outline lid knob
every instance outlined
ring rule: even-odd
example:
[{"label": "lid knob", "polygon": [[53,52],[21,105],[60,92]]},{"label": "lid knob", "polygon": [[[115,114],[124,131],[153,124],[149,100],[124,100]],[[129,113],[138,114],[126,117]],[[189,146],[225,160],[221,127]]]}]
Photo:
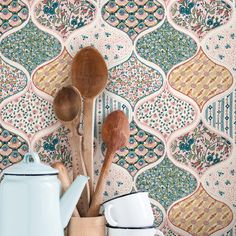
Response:
[{"label": "lid knob", "polygon": [[24,159],[24,163],[32,163],[31,159],[32,160],[33,160],[34,163],[40,163],[41,162],[39,157],[37,153],[33,152],[28,152],[30,153],[25,154]]}]

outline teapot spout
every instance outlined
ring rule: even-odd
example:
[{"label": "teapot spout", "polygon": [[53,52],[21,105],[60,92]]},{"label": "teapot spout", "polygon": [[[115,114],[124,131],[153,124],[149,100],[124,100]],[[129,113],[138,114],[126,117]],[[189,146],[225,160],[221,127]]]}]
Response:
[{"label": "teapot spout", "polygon": [[84,176],[78,176],[74,181],[70,187],[63,195],[60,201],[60,205],[61,219],[62,224],[64,228],[68,225],[70,219],[77,204],[84,188],[89,178],[90,177]]}]

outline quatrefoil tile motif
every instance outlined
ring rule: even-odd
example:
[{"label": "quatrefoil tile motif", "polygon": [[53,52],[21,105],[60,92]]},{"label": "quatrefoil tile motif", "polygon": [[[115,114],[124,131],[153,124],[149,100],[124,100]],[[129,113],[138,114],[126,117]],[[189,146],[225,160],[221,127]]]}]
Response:
[{"label": "quatrefoil tile motif", "polygon": [[69,53],[73,56],[82,48],[88,46],[92,46],[96,48],[102,55],[109,68],[115,64],[119,63],[129,56],[132,52],[132,42],[126,34],[115,29],[108,25],[101,22],[97,22],[81,29],[68,40],[67,49]]},{"label": "quatrefoil tile motif", "polygon": [[191,196],[173,205],[170,210],[168,216],[171,223],[177,227],[187,232],[193,236],[202,236],[211,235],[219,230],[223,229],[231,223],[233,219],[233,212],[225,203],[218,201],[209,195],[204,188],[200,185],[197,191]]},{"label": "quatrefoil tile motif", "polygon": [[214,102],[208,106],[205,112],[205,117],[209,124],[220,131],[226,133],[229,137],[233,138],[235,143],[236,143],[236,106],[235,108],[236,100],[236,89],[221,99]]},{"label": "quatrefoil tile motif", "polygon": [[1,35],[10,30],[21,25],[24,21],[25,22],[28,17],[29,13],[29,10],[25,3],[19,0],[12,0],[6,1],[2,0],[0,6],[0,35]]},{"label": "quatrefoil tile motif", "polygon": [[138,58],[133,53],[130,58],[125,62],[114,67],[109,70],[109,81],[107,86],[107,90],[116,94],[120,96],[129,101],[132,106],[133,106],[140,100],[144,97],[159,90],[163,84],[163,78],[161,74],[156,70],[146,65],[137,59]]},{"label": "quatrefoil tile motif", "polygon": [[117,28],[127,33],[133,41],[137,36],[139,34],[149,28],[153,27],[159,23],[164,17],[164,8],[161,3],[156,0],[149,1],[147,0],[141,1],[143,0],[135,0],[131,1],[123,0],[110,0],[102,7],[102,16],[105,21],[112,26]]},{"label": "quatrefoil tile motif", "polygon": [[91,23],[95,19],[96,13],[96,9],[95,5],[91,2],[86,0],[81,1],[75,0],[42,0],[37,3],[34,11],[36,19],[40,24],[53,30],[63,38],[67,38],[72,32]]},{"label": "quatrefoil tile motif", "polygon": [[26,141],[23,138],[16,134],[6,129],[1,125],[0,126],[0,173],[6,168],[15,163],[19,162],[26,153],[28,150],[28,145]]},{"label": "quatrefoil tile motif", "polygon": [[23,90],[26,86],[27,82],[27,78],[23,71],[9,64],[2,59],[0,59],[0,103],[5,99]]},{"label": "quatrefoil tile motif", "polygon": [[[139,127],[137,125],[133,120],[130,124],[130,132],[131,134],[129,140],[129,144],[125,147],[116,152],[113,162],[121,166],[127,170],[131,174],[129,175],[135,176],[138,171],[148,165],[154,163],[160,159],[164,154],[165,150],[164,143],[157,137],[143,130]],[[103,149],[104,152],[104,146]]]},{"label": "quatrefoil tile motif", "polygon": [[172,203],[184,197],[185,197],[194,192],[197,187],[197,181],[195,177],[187,171],[180,168],[175,165],[171,162],[167,156],[166,156],[161,163],[152,168],[145,171],[139,175],[136,179],[136,185],[138,190],[147,191],[149,192],[149,196],[157,201],[167,210]]},{"label": "quatrefoil tile motif", "polygon": [[201,120],[200,123],[191,131],[183,135],[182,135],[172,142],[171,149],[172,156],[178,161],[188,166],[201,176],[203,174],[211,167],[227,159],[230,155],[232,151],[232,145],[229,140],[211,131],[204,125]]},{"label": "quatrefoil tile motif", "polygon": [[61,49],[61,45],[59,41],[53,36],[40,30],[40,29],[36,27],[32,21],[29,21],[26,26],[22,29],[8,36],[2,40],[1,46],[1,50],[4,56],[22,65],[31,73],[36,67],[45,62],[52,59],[60,53]]},{"label": "quatrefoil tile motif", "polygon": [[229,70],[224,67],[217,64],[210,60],[202,50],[200,49],[196,56],[194,58],[172,70],[169,76],[169,82],[172,87],[178,91],[192,98],[198,105],[202,109],[206,102],[215,96],[225,91],[230,88],[233,82],[233,77]]},{"label": "quatrefoil tile motif", "polygon": [[145,35],[137,41],[136,47],[139,55],[148,61],[152,62],[156,64],[162,68],[166,74],[168,73],[173,66],[190,58],[197,52],[197,45],[195,41],[189,36],[183,33],[178,31],[171,26],[168,21],[165,21],[163,25],[159,28],[152,32]]},{"label": "quatrefoil tile motif", "polygon": [[39,96],[30,88],[27,92],[20,97],[15,98],[4,106],[1,111],[1,115],[4,122],[24,132],[30,140],[34,135],[34,134],[56,123],[56,118],[53,112],[53,108],[51,103]]},{"label": "quatrefoil tile motif", "polygon": [[154,132],[160,132],[166,139],[174,132],[179,129],[187,126],[193,122],[195,118],[196,114],[195,110],[193,106],[187,102],[176,97],[166,88],[160,94],[145,101],[136,108],[136,114],[137,118],[143,125],[148,126],[152,128]]},{"label": "quatrefoil tile motif", "polygon": [[58,129],[38,139],[34,145],[34,147],[35,151],[39,153],[40,159],[46,163],[51,164],[54,162],[59,161],[63,163],[68,169],[72,167],[71,161],[72,159],[71,154],[71,150],[69,142],[69,133],[70,131],[63,126],[60,126]]},{"label": "quatrefoil tile motif", "polygon": [[61,55],[51,62],[50,63],[43,66],[37,70],[36,71],[33,76],[33,81],[36,87],[46,93],[52,96],[54,96],[57,90],[62,87],[62,86],[67,85],[70,83],[70,77],[72,58],[65,49]]},{"label": "quatrefoil tile motif", "polygon": [[182,0],[180,1],[176,1],[172,4],[171,9],[171,17],[176,24],[194,33],[198,38],[202,39],[208,32],[221,26],[227,23],[231,18],[233,10],[231,6],[224,0],[220,0],[216,1],[208,0],[201,1],[197,0]]}]

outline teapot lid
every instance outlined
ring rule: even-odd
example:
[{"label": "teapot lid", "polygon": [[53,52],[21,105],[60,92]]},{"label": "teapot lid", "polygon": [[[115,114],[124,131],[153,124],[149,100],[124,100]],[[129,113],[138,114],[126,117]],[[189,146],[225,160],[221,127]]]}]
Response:
[{"label": "teapot lid", "polygon": [[6,169],[3,173],[5,175],[25,176],[33,176],[52,175],[56,175],[58,174],[58,170],[54,169],[48,165],[45,164],[41,162],[39,157],[37,153],[33,152],[26,153],[22,161]]}]

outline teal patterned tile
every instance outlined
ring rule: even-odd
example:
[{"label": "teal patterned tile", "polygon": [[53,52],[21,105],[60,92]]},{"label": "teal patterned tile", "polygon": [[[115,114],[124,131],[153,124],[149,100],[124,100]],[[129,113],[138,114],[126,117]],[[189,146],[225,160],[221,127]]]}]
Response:
[{"label": "teal patterned tile", "polygon": [[96,9],[95,5],[91,2],[86,0],[81,1],[75,0],[40,0],[36,5],[34,12],[36,18],[39,23],[47,28],[51,29],[62,37],[66,38],[74,31],[89,24],[95,19],[96,13]]},{"label": "teal patterned tile", "polygon": [[27,82],[27,78],[23,71],[11,65],[0,58],[0,103],[5,99],[23,90],[26,86]]},{"label": "teal patterned tile", "polygon": [[191,131],[177,138],[172,142],[171,147],[171,153],[174,158],[178,161],[193,169],[197,174],[202,175],[211,167],[229,158],[231,154],[232,150],[232,145],[229,140],[215,133],[210,130],[204,125],[201,120],[198,125]]},{"label": "teal patterned tile", "polygon": [[233,9],[226,1],[222,0],[212,1],[214,0],[206,0],[202,1],[194,0],[176,0],[171,7],[171,17],[176,24],[192,32],[201,39],[210,31],[223,25],[227,23],[231,18],[232,13]]},{"label": "teal patterned tile", "polygon": [[183,33],[178,31],[171,26],[168,21],[165,21],[163,25],[159,28],[152,32],[145,35],[137,41],[137,45],[136,46],[138,54],[145,59],[156,64],[162,68],[166,74],[168,73],[173,66],[190,58],[197,52],[197,45],[195,41],[189,36]]},{"label": "teal patterned tile", "polygon": [[1,46],[2,50],[1,50],[3,55],[11,60],[16,62],[22,65],[31,73],[36,67],[45,62],[52,59],[60,53],[61,49],[61,45],[59,41],[53,36],[43,31],[36,27],[32,21],[29,21],[27,25],[22,29],[8,36],[2,40]]},{"label": "teal patterned tile", "polygon": [[29,10],[25,3],[19,0],[11,0],[5,1],[7,0],[2,0],[0,6],[0,36],[10,30],[21,25],[21,24],[25,22],[29,15]]},{"label": "teal patterned tile", "polygon": [[208,106],[205,112],[205,117],[209,124],[220,131],[226,133],[229,137],[233,138],[235,143],[236,143],[236,88],[235,90],[223,98],[215,102],[214,102]]},{"label": "teal patterned tile", "polygon": [[19,162],[22,158],[29,148],[27,142],[20,136],[6,129],[1,125],[0,126],[0,173],[6,168],[15,163]]},{"label": "teal patterned tile", "polygon": [[138,190],[147,191],[149,192],[151,198],[155,199],[157,201],[167,210],[171,204],[180,199],[192,193],[196,190],[197,186],[197,180],[193,175],[186,171],[180,168],[173,164],[167,156],[166,156],[161,163],[156,166],[145,171],[138,176],[136,180],[136,185]]},{"label": "teal patterned tile", "polygon": [[155,205],[153,203],[152,205],[153,213],[155,218],[154,222],[154,226],[157,228],[162,224],[164,219],[164,215],[161,209]]},{"label": "teal patterned tile", "polygon": [[128,60],[114,67],[109,70],[109,81],[107,86],[107,90],[116,94],[120,96],[129,101],[133,108],[135,104],[144,97],[159,90],[163,84],[163,76],[156,70],[146,65],[139,60],[138,59],[135,54],[132,54]]},{"label": "teal patterned tile", "polygon": [[137,36],[139,34],[147,29],[155,26],[164,18],[165,12],[164,8],[161,3],[156,0],[149,1],[147,0],[134,0],[130,1],[126,0],[110,0],[102,7],[102,16],[105,21],[112,26],[117,28],[127,33],[133,41]]}]

